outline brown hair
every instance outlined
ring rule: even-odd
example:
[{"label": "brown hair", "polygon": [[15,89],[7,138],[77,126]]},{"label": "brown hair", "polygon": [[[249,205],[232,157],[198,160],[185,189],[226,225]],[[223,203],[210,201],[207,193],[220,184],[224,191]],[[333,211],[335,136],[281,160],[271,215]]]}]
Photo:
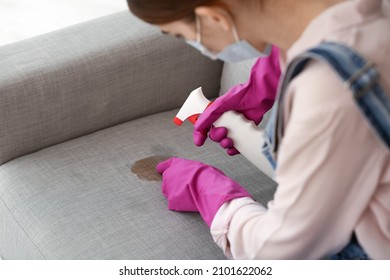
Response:
[{"label": "brown hair", "polygon": [[179,20],[194,20],[194,11],[196,7],[201,6],[210,6],[220,4],[220,0],[127,0],[129,8],[134,15],[147,22],[153,24],[164,24]]}]

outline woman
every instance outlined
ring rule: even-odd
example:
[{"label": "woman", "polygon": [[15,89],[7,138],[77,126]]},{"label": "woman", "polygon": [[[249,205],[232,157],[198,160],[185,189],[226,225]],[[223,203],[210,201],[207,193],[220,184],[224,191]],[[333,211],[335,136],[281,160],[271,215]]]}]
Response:
[{"label": "woman", "polygon": [[[346,253],[348,258],[359,258],[390,259],[390,155],[359,112],[349,91],[342,83],[332,69],[324,63],[313,61],[288,86],[283,108],[283,135],[277,153],[276,179],[278,188],[273,201],[266,208],[255,202],[246,190],[217,169],[201,163],[178,158],[173,158],[158,165],[157,170],[163,174],[162,190],[168,201],[169,209],[179,211],[198,211],[209,226],[214,239],[228,257],[238,259],[258,258],[265,259],[316,259],[332,256],[337,258]],[[390,26],[390,19],[382,14],[381,0],[359,0],[355,1],[337,0],[245,0],[204,0],[192,1],[174,0],[156,1],[128,0],[131,11],[145,21],[158,25],[163,32],[182,37],[205,54],[214,58],[232,58],[237,48],[249,56],[255,48],[259,55],[266,55],[270,44],[279,47],[282,69],[301,53],[326,41],[338,42],[354,49],[375,65],[380,75],[380,83],[386,92],[390,92],[390,35],[387,30]],[[201,145],[205,141],[204,131],[208,130],[221,113],[215,106],[210,106],[195,125],[194,138],[196,144]]]}]

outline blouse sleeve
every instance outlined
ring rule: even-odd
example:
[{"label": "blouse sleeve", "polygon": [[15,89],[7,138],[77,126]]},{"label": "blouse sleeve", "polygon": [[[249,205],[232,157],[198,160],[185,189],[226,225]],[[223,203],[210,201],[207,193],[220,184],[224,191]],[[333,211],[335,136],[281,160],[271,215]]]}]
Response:
[{"label": "blouse sleeve", "polygon": [[360,216],[367,206],[379,180],[381,168],[375,168],[383,164],[384,156],[376,152],[378,145],[354,104],[350,94],[341,84],[331,70],[317,62],[313,62],[307,69],[290,84],[289,88],[286,112],[286,128],[279,152],[276,176],[278,187],[273,200],[268,205],[268,209],[249,198],[236,199],[225,204],[220,208],[211,225],[211,232],[215,241],[223,250],[228,257],[236,259],[317,259],[340,250],[348,243]]}]

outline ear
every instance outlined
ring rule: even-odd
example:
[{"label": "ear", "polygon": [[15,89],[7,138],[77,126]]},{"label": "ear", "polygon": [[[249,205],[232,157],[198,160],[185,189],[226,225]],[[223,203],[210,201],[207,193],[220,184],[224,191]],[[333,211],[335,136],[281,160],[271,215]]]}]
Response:
[{"label": "ear", "polygon": [[203,20],[201,21],[207,22],[218,25],[224,30],[227,32],[231,31],[232,26],[230,25],[232,25],[230,17],[227,12],[218,7],[212,6],[200,6],[195,9],[195,14]]}]

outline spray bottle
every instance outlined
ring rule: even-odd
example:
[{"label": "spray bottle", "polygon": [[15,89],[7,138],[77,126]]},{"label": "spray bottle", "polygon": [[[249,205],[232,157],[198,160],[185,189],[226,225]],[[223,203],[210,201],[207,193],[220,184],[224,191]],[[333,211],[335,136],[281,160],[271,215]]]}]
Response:
[{"label": "spray bottle", "polygon": [[[228,130],[228,137],[232,139],[234,143],[234,147],[247,159],[270,178],[274,179],[274,169],[261,151],[265,141],[264,130],[257,127],[254,122],[247,119],[240,113],[233,111],[227,111],[213,125],[217,127],[226,127]],[[204,95],[201,87],[192,91],[174,119],[174,123],[179,126],[187,119],[191,122],[195,123],[199,115],[204,112],[211,103]]]}]

